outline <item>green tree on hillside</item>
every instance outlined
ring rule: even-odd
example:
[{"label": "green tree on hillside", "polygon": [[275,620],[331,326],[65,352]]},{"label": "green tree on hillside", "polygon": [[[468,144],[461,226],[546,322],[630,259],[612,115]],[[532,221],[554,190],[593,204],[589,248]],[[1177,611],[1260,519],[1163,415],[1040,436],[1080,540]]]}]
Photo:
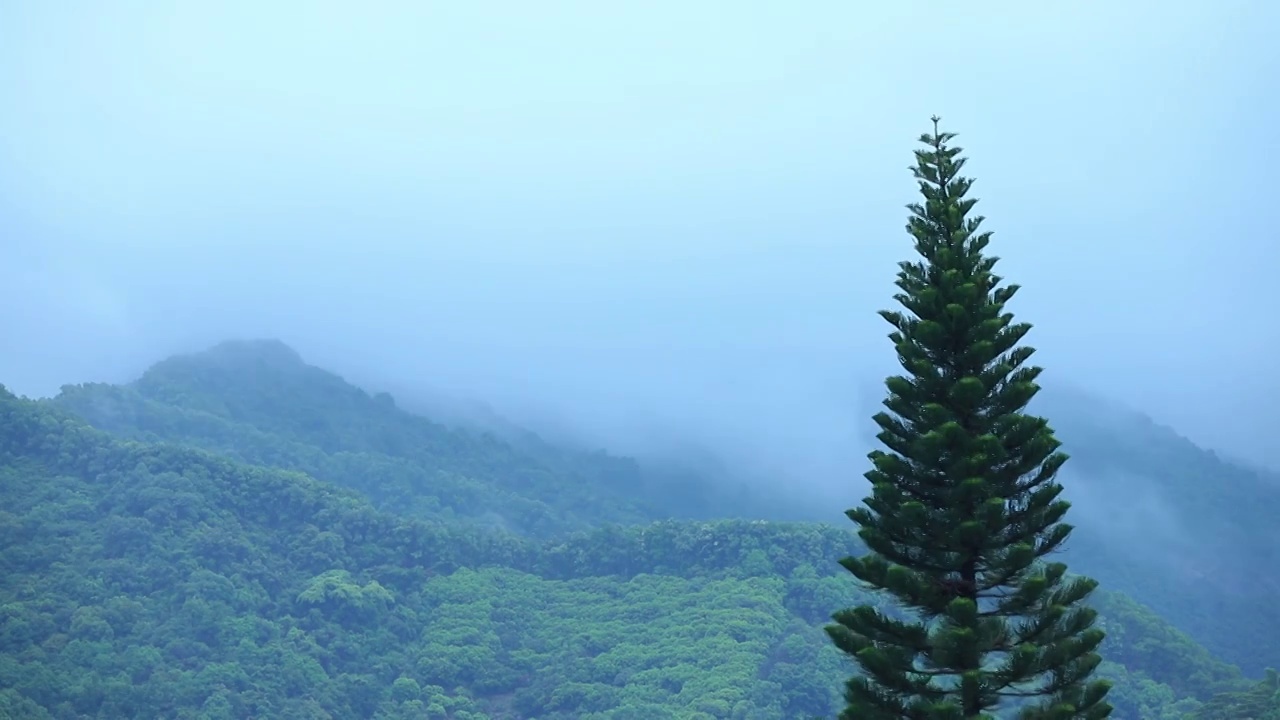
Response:
[{"label": "green tree on hillside", "polygon": [[1190,716],[1188,720],[1280,720],[1280,673],[1273,669],[1268,668],[1262,681],[1253,686],[1237,690],[1220,693]]},{"label": "green tree on hillside", "polygon": [[895,298],[908,312],[880,312],[895,329],[890,336],[906,375],[887,378],[886,411],[874,416],[887,451],[872,451],[871,496],[849,513],[870,553],[840,560],[845,568],[869,587],[890,594],[903,614],[892,618],[868,604],[838,611],[827,631],[837,647],[855,659],[862,671],[846,683],[844,719],[992,718],[991,711],[1017,709],[1021,719],[1108,718],[1108,682],[1091,680],[1104,632],[1094,626],[1095,611],[1082,604],[1097,584],[1088,578],[1067,578],[1065,564],[1044,561],[1072,532],[1061,520],[1069,507],[1054,476],[1067,458],[1045,419],[1022,412],[1037,390],[1038,368],[1026,364],[1034,349],[1017,345],[1032,326],[1015,322],[1004,306],[1019,289],[991,272],[998,258],[983,255],[991,233],[978,231],[983,218],[969,215],[977,200],[965,198],[972,181],[959,174],[965,162],[933,117],[934,133],[922,135],[914,170],[925,203],[910,205],[909,231],[922,260],[900,263]]}]

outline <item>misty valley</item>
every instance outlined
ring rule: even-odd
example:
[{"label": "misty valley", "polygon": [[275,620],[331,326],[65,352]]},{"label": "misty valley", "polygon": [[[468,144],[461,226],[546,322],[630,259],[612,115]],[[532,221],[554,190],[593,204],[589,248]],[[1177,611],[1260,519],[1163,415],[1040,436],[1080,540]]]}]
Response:
[{"label": "misty valley", "polygon": [[[765,497],[731,481],[555,445],[512,425],[447,426],[309,364],[279,341],[239,341],[159,362],[133,383],[69,385],[47,401],[0,396],[0,718],[612,718],[832,718],[849,665],[821,632],[833,610],[864,600],[888,607],[857,584],[835,561],[862,549],[850,528],[812,519],[829,513],[791,492]],[[1135,549],[1143,529],[1080,528],[1065,553],[1072,567],[1102,580],[1093,601],[1107,634],[1099,673],[1115,683],[1108,697],[1120,718],[1264,718],[1275,712],[1280,619],[1274,608],[1280,576],[1277,479],[1231,464],[1142,418],[1081,401],[1053,414],[1080,473],[1112,482],[1157,482],[1198,539],[1182,560]]]}]

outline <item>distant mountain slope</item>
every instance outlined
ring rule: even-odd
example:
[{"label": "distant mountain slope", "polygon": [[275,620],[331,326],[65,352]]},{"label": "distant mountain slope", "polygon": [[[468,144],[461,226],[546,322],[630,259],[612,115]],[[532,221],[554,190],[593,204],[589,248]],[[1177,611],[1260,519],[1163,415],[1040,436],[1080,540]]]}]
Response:
[{"label": "distant mountain slope", "polygon": [[[69,386],[52,402],[124,437],[179,442],[214,450],[243,461],[297,470],[360,491],[382,509],[416,517],[479,523],[543,537],[609,522],[630,523],[669,518],[746,517],[784,519],[818,515],[802,498],[761,497],[693,473],[655,472],[626,459],[559,448],[515,427],[503,427],[502,437],[473,429],[449,428],[398,408],[389,396],[369,394],[306,362],[280,342],[227,342],[206,352],[162,360],[129,386]],[[1080,527],[1069,542],[1066,556],[1072,567],[1148,605],[1217,654],[1259,677],[1265,667],[1280,665],[1280,615],[1273,611],[1280,587],[1280,488],[1262,475],[1227,462],[1139,415],[1078,392],[1045,390],[1033,409],[1047,415],[1072,457],[1061,475],[1074,508],[1069,520]],[[860,468],[850,468],[850,483],[859,482]]]},{"label": "distant mountain slope", "polygon": [[[0,388],[0,611],[0,715],[22,718],[432,718],[459,720],[618,720],[747,718],[786,720],[833,713],[840,680],[849,668],[816,628],[833,606],[860,601],[857,587],[832,560],[857,549],[850,531],[827,526],[756,521],[666,522],[630,528],[608,526],[546,543],[381,513],[348,491],[294,472],[247,466],[198,449],[120,441],[49,406],[16,398]],[[1112,594],[1099,597],[1109,631],[1107,675],[1116,679],[1117,720],[1173,720],[1219,691],[1249,692],[1236,673],[1156,617]]]},{"label": "distant mountain slope", "polygon": [[1141,414],[1081,393],[1045,391],[1035,410],[1047,416],[1071,457],[1060,475],[1073,506],[1069,520],[1080,527],[1068,543],[1067,560],[1078,559],[1077,568],[1095,576],[1107,586],[1130,594],[1164,615],[1222,657],[1236,662],[1257,677],[1265,667],[1280,665],[1280,615],[1274,611],[1280,595],[1280,487],[1271,476],[1223,459]]},{"label": "distant mountain slope", "polygon": [[704,517],[745,512],[752,501],[743,491],[734,493],[685,474],[645,470],[629,459],[552,447],[531,433],[499,435],[474,429],[449,427],[400,409],[388,394],[371,395],[333,374],[306,364],[293,350],[276,341],[225,342],[204,353],[172,357],[153,366],[138,381],[122,387],[99,384],[67,386],[53,402],[78,414],[98,427],[132,438],[181,442],[219,451],[244,461],[301,470],[317,477],[362,491],[380,507],[421,517],[462,517],[541,537],[606,521],[635,522],[674,517]]}]

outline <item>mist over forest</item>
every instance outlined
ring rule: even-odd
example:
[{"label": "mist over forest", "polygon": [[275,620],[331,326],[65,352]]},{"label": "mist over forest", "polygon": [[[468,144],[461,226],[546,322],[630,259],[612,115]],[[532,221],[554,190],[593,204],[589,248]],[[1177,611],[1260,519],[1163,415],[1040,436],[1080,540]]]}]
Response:
[{"label": "mist over forest", "polygon": [[[83,4],[5,8],[0,97],[13,111],[0,116],[0,202],[6,269],[0,374],[20,393],[49,395],[66,381],[130,379],[158,358],[235,338],[281,338],[313,361],[372,384],[451,394],[523,420],[548,416],[601,444],[626,448],[644,434],[696,439],[730,455],[765,451],[772,464],[839,467],[876,404],[893,360],[877,310],[889,306],[895,264],[910,252],[902,208],[913,192],[904,149],[935,111],[960,132],[1006,278],[1026,286],[1012,310],[1031,323],[1047,388],[1074,386],[1130,405],[1207,447],[1276,466],[1268,429],[1280,425],[1280,381],[1256,368],[1280,343],[1267,281],[1277,253],[1258,159],[1275,154],[1277,56],[1266,39],[1279,11],[1264,2],[1161,4],[1137,1],[1056,9],[1001,3],[976,14],[923,1],[870,11],[828,2],[802,12],[666,3],[628,10],[583,4],[442,6],[392,2],[371,10],[229,2],[164,10]],[[943,23],[967,49],[955,78],[914,47],[921,23]]]},{"label": "mist over forest", "polygon": [[[953,6],[942,2],[749,7],[732,3],[381,3],[370,5],[229,0],[217,3],[8,3],[0,8],[0,379],[26,412],[68,413],[116,439],[69,433],[65,445],[122,449],[117,440],[176,444],[354,489],[382,514],[413,504],[413,520],[465,517],[528,535],[670,519],[740,519],[785,497],[786,518],[837,523],[863,497],[887,375],[902,372],[879,311],[893,306],[898,263],[913,256],[905,205],[918,199],[909,153],[935,113],[958,135],[1002,278],[1023,287],[1009,305],[1044,371],[1032,410],[1046,416],[1073,457],[1060,474],[1078,528],[1067,555],[1199,644],[1170,655],[1215,657],[1255,678],[1280,659],[1233,636],[1280,591],[1251,578],[1280,557],[1258,537],[1280,492],[1280,377],[1267,366],[1280,348],[1273,270],[1280,262],[1267,159],[1280,156],[1280,52],[1273,41],[1280,5],[1259,0]],[[643,496],[587,511],[556,495],[489,490],[527,471],[532,478],[646,477]],[[1206,701],[1229,686],[1180,687],[1145,658],[1115,661],[1147,680],[1145,709]],[[355,454],[409,487],[443,468],[470,479],[427,499],[363,485]],[[386,439],[334,440],[295,429],[312,425],[462,446],[425,460]],[[90,477],[81,465],[42,456],[4,477]],[[469,433],[466,441],[373,404],[382,392],[403,412]],[[537,562],[484,556],[552,583],[564,578]],[[312,576],[277,557],[291,592]],[[504,510],[468,515],[477,497],[502,499]],[[375,566],[353,555],[343,561],[357,576]],[[1124,609],[1116,623],[1156,633]],[[350,400],[347,382],[371,396]]]}]

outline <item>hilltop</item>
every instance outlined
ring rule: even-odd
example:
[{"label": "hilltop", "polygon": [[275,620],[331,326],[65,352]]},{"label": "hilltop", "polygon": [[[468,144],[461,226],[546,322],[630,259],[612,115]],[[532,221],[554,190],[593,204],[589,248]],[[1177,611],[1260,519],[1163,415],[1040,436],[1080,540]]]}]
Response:
[{"label": "hilltop", "polygon": [[743,487],[723,487],[685,473],[643,468],[632,459],[554,447],[529,431],[498,433],[481,429],[448,426],[400,408],[388,393],[369,393],[334,374],[305,363],[297,353],[278,341],[225,342],[205,352],[172,357],[154,365],[133,383],[121,386],[94,384],[66,386],[53,402],[78,414],[97,427],[134,439],[174,442],[206,448],[246,462],[289,468],[363,492],[380,508],[413,516],[476,522],[542,538],[608,521],[626,523],[672,518],[734,517],[768,506],[775,517],[788,517],[788,502],[754,497]]}]

